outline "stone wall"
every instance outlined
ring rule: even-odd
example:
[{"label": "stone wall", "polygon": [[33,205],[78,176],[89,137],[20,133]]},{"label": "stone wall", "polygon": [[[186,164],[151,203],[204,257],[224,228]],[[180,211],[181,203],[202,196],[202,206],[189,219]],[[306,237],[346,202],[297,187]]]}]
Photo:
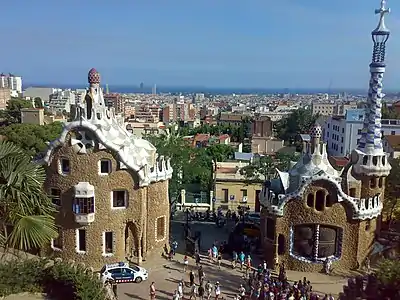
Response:
[{"label": "stone wall", "polygon": [[[359,223],[351,219],[352,210],[345,202],[337,203],[337,192],[333,185],[322,181],[308,187],[304,194],[305,200],[293,199],[286,204],[283,217],[279,217],[276,222],[275,245],[277,244],[277,238],[280,233],[285,237],[285,253],[279,256],[279,262],[284,261],[287,268],[293,270],[309,272],[320,272],[323,268],[323,263],[311,263],[299,260],[291,256],[289,252],[290,246],[290,235],[291,227],[295,225],[306,224],[312,224],[329,225],[341,228],[342,232],[342,248],[341,257],[338,261],[334,261],[332,267],[337,270],[346,270],[353,269],[358,267],[357,255],[359,238]],[[327,207],[322,211],[317,211],[316,209],[308,207],[306,198],[308,194],[317,192],[317,190],[323,190],[329,194],[333,203],[332,207]],[[278,251],[268,251],[266,255],[269,261],[274,261],[276,257],[271,257]],[[273,242],[267,242],[270,244],[269,249],[273,246]]]},{"label": "stone wall", "polygon": [[[169,245],[169,232],[170,210],[168,191],[168,181],[164,181],[162,182],[158,182],[150,185],[147,190],[147,230],[146,234],[148,243],[147,244],[147,252],[152,255],[161,255],[164,244]],[[163,225],[163,230],[157,227],[157,225]],[[160,235],[161,231],[164,234]]]},{"label": "stone wall", "polygon": [[[53,152],[50,165],[46,167],[46,175],[45,188],[49,192],[51,188],[60,189],[62,194],[61,199],[62,204],[56,217],[56,222],[62,229],[61,236],[63,247],[60,252],[49,249],[47,254],[86,263],[96,268],[101,268],[104,264],[123,261],[132,254],[146,256],[146,249],[154,249],[159,244],[154,242],[154,235],[146,235],[147,221],[152,222],[156,215],[148,212],[148,190],[152,191],[149,198],[155,199],[166,194],[162,187],[169,182],[155,183],[162,189],[150,187],[138,188],[137,174],[125,169],[121,169],[113,153],[107,150],[100,150],[98,144],[87,154],[77,154],[70,145],[69,136],[64,146],[58,148]],[[95,219],[93,223],[83,226],[75,222],[72,206],[74,195],[74,186],[80,182],[88,182],[95,187]],[[126,190],[128,194],[128,208],[113,209],[111,194],[116,189]],[[77,229],[86,229],[86,251],[82,253],[77,252]],[[103,235],[107,231],[113,232],[113,254],[104,254]],[[100,159],[110,159],[112,167],[111,173],[107,175],[99,175],[98,163]],[[70,171],[68,175],[60,175],[59,170],[60,158],[67,158],[70,162]],[[151,199],[149,205],[158,207],[157,215],[161,209],[169,219],[169,205],[167,209],[162,203],[153,205]],[[136,262],[141,262],[139,257]]]}]

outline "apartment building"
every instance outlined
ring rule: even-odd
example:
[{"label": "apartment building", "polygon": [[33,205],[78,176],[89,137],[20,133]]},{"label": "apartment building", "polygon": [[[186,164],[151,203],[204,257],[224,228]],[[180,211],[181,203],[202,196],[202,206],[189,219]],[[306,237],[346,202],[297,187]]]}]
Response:
[{"label": "apartment building", "polygon": [[267,116],[257,115],[253,118],[252,125],[252,137],[272,137],[273,125],[270,117]]},{"label": "apartment building", "polygon": [[124,113],[125,103],[124,99],[123,98],[120,94],[114,93],[107,93],[105,94],[104,95],[104,99],[108,108],[112,107],[114,108],[116,113]]},{"label": "apartment building", "polygon": [[181,121],[185,122],[192,121],[196,118],[196,110],[193,104],[189,102],[185,102],[182,98],[180,101],[174,101],[174,103],[167,104],[163,107],[162,112],[162,121],[166,124],[173,123]]},{"label": "apartment building", "polygon": [[[333,116],[329,117],[324,125],[323,139],[327,146],[328,153],[333,156],[348,156],[352,150],[356,148],[360,138],[364,120],[365,113],[365,109],[350,109],[346,111],[345,116]],[[396,135],[400,135],[400,120],[395,120],[381,119],[382,129],[382,136]]]},{"label": "apartment building", "polygon": [[8,103],[11,98],[10,88],[0,88],[0,110],[2,110],[6,109]]},{"label": "apartment building", "polygon": [[18,93],[22,93],[22,77],[13,75],[14,74],[7,74],[1,73],[0,76],[0,88],[7,88]]},{"label": "apartment building", "polygon": [[[23,92],[23,97],[26,99],[33,99],[37,97],[41,99],[44,104],[47,105],[50,99],[50,96],[62,90],[60,89],[53,88],[33,87],[27,87]],[[85,90],[81,91],[85,93]]]},{"label": "apartment building", "polygon": [[160,119],[160,107],[157,105],[141,105],[136,107],[135,108],[135,119],[140,122],[154,123],[158,123]]},{"label": "apartment building", "polygon": [[355,102],[332,103],[330,103],[324,102],[326,103],[318,102],[313,102],[312,105],[312,113],[313,115],[318,114],[327,116],[338,115],[345,115],[346,111],[350,109],[357,109],[357,103]]},{"label": "apartment building", "polygon": [[55,93],[50,96],[49,104],[48,106],[50,111],[54,113],[60,113],[65,112],[70,113],[71,111],[71,105],[75,105],[76,101],[75,96],[76,96],[75,92],[69,89],[65,90],[62,90]]},{"label": "apartment building", "polygon": [[259,199],[262,188],[262,183],[255,182],[249,183],[244,176],[240,174],[240,169],[247,165],[248,163],[236,161],[232,162],[217,162],[215,193],[215,207],[220,207],[224,210],[229,210],[236,211],[239,205],[244,205],[249,206],[251,211],[259,212],[261,207]]}]

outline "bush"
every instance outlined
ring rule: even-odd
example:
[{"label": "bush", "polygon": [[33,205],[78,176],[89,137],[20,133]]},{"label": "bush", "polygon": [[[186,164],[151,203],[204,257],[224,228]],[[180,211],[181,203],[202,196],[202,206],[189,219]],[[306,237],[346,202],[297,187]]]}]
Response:
[{"label": "bush", "polygon": [[63,262],[58,262],[54,263],[47,259],[42,260],[39,259],[35,260],[13,261],[0,264],[0,296],[6,296],[23,292],[38,293],[45,293],[52,299],[69,300],[73,299],[80,300],[102,300],[106,299],[106,293],[99,279],[88,271],[85,267],[79,266],[74,266],[71,264]]}]

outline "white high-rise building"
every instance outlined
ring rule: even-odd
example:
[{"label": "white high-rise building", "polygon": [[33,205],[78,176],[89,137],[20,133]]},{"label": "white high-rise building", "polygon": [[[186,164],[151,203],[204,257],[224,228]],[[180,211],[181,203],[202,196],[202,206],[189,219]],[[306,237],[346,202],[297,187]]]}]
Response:
[{"label": "white high-rise building", "polygon": [[69,90],[63,90],[51,95],[50,97],[49,106],[49,110],[55,113],[60,113],[65,112],[70,113],[71,109],[71,105],[74,105],[76,102],[76,96],[75,92],[68,89]]},{"label": "white high-rise building", "polygon": [[0,88],[7,88],[11,90],[11,91],[15,91],[18,93],[22,93],[22,77],[13,75],[14,74],[8,74],[6,75],[2,73],[0,75]]}]

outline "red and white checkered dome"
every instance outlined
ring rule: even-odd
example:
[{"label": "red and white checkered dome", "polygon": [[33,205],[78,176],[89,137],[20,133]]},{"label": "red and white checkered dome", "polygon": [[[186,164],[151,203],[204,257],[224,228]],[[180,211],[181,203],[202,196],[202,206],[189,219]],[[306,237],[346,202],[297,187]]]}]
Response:
[{"label": "red and white checkered dome", "polygon": [[311,129],[310,132],[311,139],[312,138],[321,138],[322,136],[322,127],[318,124],[314,124]]},{"label": "red and white checkered dome", "polygon": [[93,68],[89,70],[88,77],[88,83],[91,84],[100,84],[100,73],[94,68]]}]

